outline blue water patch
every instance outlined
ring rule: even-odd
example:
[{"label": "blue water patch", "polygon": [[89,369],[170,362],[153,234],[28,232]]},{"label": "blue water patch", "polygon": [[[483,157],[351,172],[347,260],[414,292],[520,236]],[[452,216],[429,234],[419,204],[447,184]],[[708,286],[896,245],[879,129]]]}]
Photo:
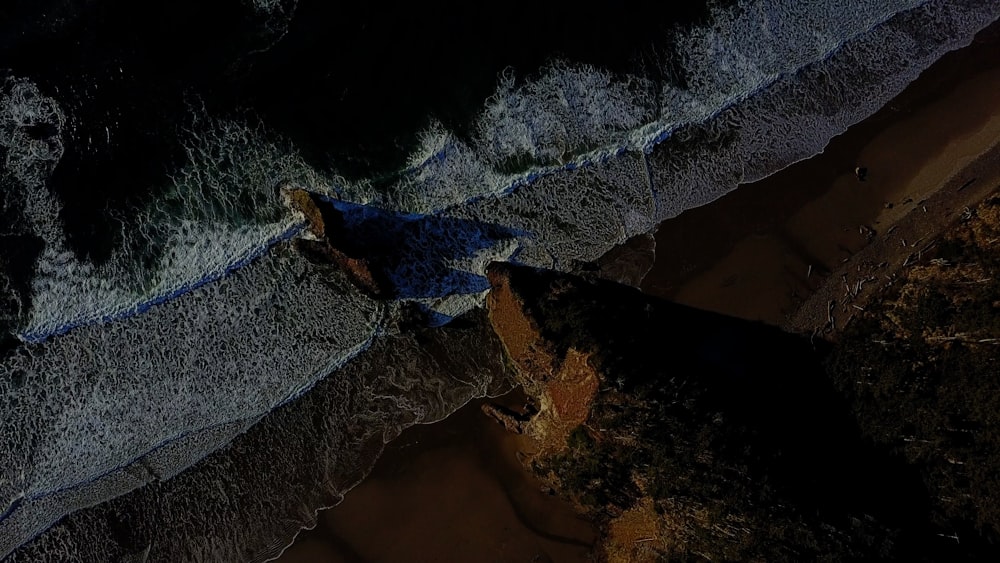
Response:
[{"label": "blue water patch", "polygon": [[526,232],[496,224],[432,214],[401,213],[364,205],[327,198],[320,198],[338,210],[342,225],[327,225],[327,236],[333,245],[351,256],[362,257],[388,277],[395,289],[395,297],[402,299],[440,298],[455,295],[480,293],[489,288],[489,282],[482,273],[463,270],[455,267],[483,251],[495,248],[508,241],[529,236]]}]

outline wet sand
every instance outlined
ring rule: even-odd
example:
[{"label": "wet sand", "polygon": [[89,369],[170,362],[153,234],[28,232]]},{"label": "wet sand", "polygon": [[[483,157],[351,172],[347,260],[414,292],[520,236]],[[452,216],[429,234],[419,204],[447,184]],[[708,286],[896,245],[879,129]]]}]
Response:
[{"label": "wet sand", "polygon": [[[994,24],[972,47],[947,55],[883,110],[834,139],[822,154],[662,224],[656,235],[656,260],[642,287],[649,293],[707,309],[802,330],[817,328],[827,320],[828,301],[837,298],[836,313],[843,321],[865,294],[889,283],[893,273],[923,248],[920,233],[931,235],[959,216],[965,206],[982,199],[1000,183],[1000,150],[988,150],[1000,137],[1000,74],[1000,26]],[[303,532],[280,562],[438,561],[586,561],[597,532],[566,503],[541,491],[539,483],[517,462],[518,439],[484,416],[474,402],[440,423],[408,429],[388,447],[369,477],[347,495],[342,504],[321,514],[316,529]],[[863,283],[855,302],[843,299],[844,289],[874,274],[881,282]],[[868,180],[859,183],[853,172],[859,164],[869,168]]]},{"label": "wet sand", "polygon": [[[743,186],[714,202],[662,223],[657,233],[657,259],[643,283],[643,291],[697,307],[801,330],[816,323],[814,310],[806,322],[799,311],[822,286],[837,286],[843,298],[842,277],[852,270],[857,275],[884,261],[898,267],[914,249],[908,246],[921,236],[913,235],[902,245],[901,221],[916,210],[925,217],[908,219],[925,236],[954,220],[954,210],[981,201],[997,184],[1000,158],[988,155],[1000,139],[1000,59],[996,54],[1000,26],[993,25],[969,48],[948,54],[881,111],[832,140],[823,153],[758,182]],[[878,254],[876,261],[861,268],[859,252],[881,239],[898,223],[891,235],[901,238],[898,252]],[[854,171],[858,165],[868,168],[866,182],[859,181]],[[827,300],[808,307],[822,310],[821,320],[826,321]],[[870,292],[876,284],[867,284],[863,289]],[[829,287],[825,295],[837,294]]]},{"label": "wet sand", "polygon": [[[316,529],[304,532],[279,560],[283,563],[310,562],[496,561],[586,561],[597,533],[588,521],[582,520],[568,503],[542,491],[541,485],[519,465],[516,452],[522,447],[518,436],[510,434],[480,411],[481,400],[468,404],[441,423],[412,427],[390,444],[367,479],[345,496],[344,503],[321,513]],[[515,393],[503,399],[515,402],[522,398]]]}]

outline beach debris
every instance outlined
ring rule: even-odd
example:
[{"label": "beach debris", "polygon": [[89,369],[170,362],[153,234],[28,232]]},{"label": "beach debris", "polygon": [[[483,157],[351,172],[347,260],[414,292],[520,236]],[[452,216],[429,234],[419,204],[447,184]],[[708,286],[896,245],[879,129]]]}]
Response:
[{"label": "beach debris", "polygon": [[863,182],[866,181],[868,175],[868,171],[867,167],[861,166],[855,167],[855,174],[858,180]]},{"label": "beach debris", "polygon": [[960,543],[958,533],[957,535],[957,532],[950,535],[948,535],[941,533],[936,534],[941,537],[949,539],[953,539],[956,543]]},{"label": "beach debris", "polygon": [[968,187],[978,179],[979,178],[973,178],[968,180],[959,187],[956,191],[961,191]]},{"label": "beach debris", "polygon": [[875,276],[870,276],[863,279],[858,282],[858,290],[859,292],[862,287],[863,289],[864,284],[871,282],[873,282],[878,278]]},{"label": "beach debris", "polygon": [[918,260],[921,256],[922,258],[922,253],[928,250],[937,244],[937,240],[933,240],[925,246],[920,250],[919,250],[917,254],[918,256]]},{"label": "beach debris", "polygon": [[969,344],[996,344],[1000,343],[1000,338],[977,338],[974,336],[964,332],[948,336],[941,335],[937,336],[932,336],[926,337],[927,341],[940,342],[949,342],[958,341]]}]

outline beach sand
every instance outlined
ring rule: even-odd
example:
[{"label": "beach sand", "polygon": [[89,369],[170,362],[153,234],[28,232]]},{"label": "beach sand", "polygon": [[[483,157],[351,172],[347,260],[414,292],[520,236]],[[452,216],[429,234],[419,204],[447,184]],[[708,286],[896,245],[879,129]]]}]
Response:
[{"label": "beach sand", "polygon": [[[837,300],[836,308],[841,317],[890,278],[910,254],[916,253],[967,206],[974,205],[995,189],[1000,179],[1000,95],[1000,58],[996,54],[1000,25],[983,31],[972,46],[945,56],[881,111],[832,140],[822,154],[796,164],[759,182],[745,185],[710,204],[689,211],[661,224],[657,233],[656,262],[641,286],[646,292],[688,305],[804,331],[826,323],[829,300]],[[859,165],[868,168],[866,181],[859,181],[854,172]],[[856,282],[874,277],[856,293]],[[884,244],[887,234],[898,248]]]},{"label": "beach sand", "polygon": [[[279,561],[283,562],[470,561],[492,562],[523,561],[586,561],[597,533],[588,521],[582,520],[568,503],[543,491],[541,485],[517,462],[517,451],[523,447],[518,436],[507,432],[480,411],[481,401],[473,401],[440,423],[412,427],[390,444],[367,479],[345,496],[342,504],[321,513],[316,529],[304,532]],[[501,400],[514,403],[523,398],[515,392]]]},{"label": "beach sand", "polygon": [[[973,46],[945,56],[883,110],[834,139],[822,154],[661,224],[656,235],[656,261],[641,286],[649,293],[698,307],[803,331],[818,329],[827,322],[829,301],[834,300],[840,329],[854,305],[862,306],[864,297],[891,282],[893,272],[907,263],[967,206],[981,200],[1000,183],[1000,95],[1000,57],[996,56],[1000,27],[994,24]],[[540,484],[517,463],[518,440],[480,412],[478,403],[471,403],[441,423],[411,428],[389,445],[370,476],[348,494],[341,505],[321,513],[317,528],[302,533],[281,562],[434,561],[585,561],[597,531],[576,516],[569,504],[540,490]],[[854,177],[855,166],[867,166],[870,174],[864,183]],[[874,274],[878,282],[864,282],[853,298],[849,290]]]}]

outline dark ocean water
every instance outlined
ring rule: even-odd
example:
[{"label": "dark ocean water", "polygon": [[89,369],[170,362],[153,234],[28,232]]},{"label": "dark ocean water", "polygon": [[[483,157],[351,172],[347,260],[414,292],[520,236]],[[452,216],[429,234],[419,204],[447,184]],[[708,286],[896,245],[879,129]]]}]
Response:
[{"label": "dark ocean water", "polygon": [[[800,3],[780,0],[659,8],[510,5],[487,12],[479,6],[337,7],[322,1],[250,0],[151,2],[6,2],[0,9],[0,269],[0,459],[12,460],[0,473],[0,555],[22,546],[19,559],[146,553],[163,560],[267,557],[277,552],[320,505],[331,504],[370,466],[381,443],[407,425],[441,418],[469,400],[504,388],[496,357],[449,358],[489,337],[474,323],[457,323],[414,336],[403,320],[414,306],[439,323],[479,310],[485,265],[495,259],[569,270],[665,219],[818,152],[833,135],[875,111],[943,53],[965,44],[1000,12],[989,0]],[[278,186],[297,186],[348,211],[347,246],[377,253],[399,291],[398,300],[373,301],[333,267],[309,262],[284,240],[301,236],[305,218],[287,205]],[[266,467],[301,468],[295,491],[270,489]],[[331,432],[315,449],[303,440],[310,422]],[[365,374],[351,383],[343,379],[351,369]],[[68,512],[72,520],[46,531]]]},{"label": "dark ocean water", "polygon": [[378,177],[399,169],[418,143],[418,134],[434,117],[461,135],[497,87],[497,77],[509,67],[524,79],[555,58],[594,65],[620,72],[661,72],[670,30],[708,17],[704,5],[658,9],[655,17],[641,17],[641,11],[605,9],[598,19],[590,11],[516,4],[492,11],[475,6],[355,6],[350,9],[316,0],[135,2],[106,0],[95,2],[19,2],[0,9],[0,58],[5,76],[29,77],[43,93],[55,96],[70,121],[62,141],[65,150],[48,183],[64,203],[62,219],[70,244],[80,255],[103,261],[120,242],[118,216],[160,195],[185,158],[183,142],[193,134],[205,113],[262,122],[268,133],[290,140],[311,167],[353,178]]}]

